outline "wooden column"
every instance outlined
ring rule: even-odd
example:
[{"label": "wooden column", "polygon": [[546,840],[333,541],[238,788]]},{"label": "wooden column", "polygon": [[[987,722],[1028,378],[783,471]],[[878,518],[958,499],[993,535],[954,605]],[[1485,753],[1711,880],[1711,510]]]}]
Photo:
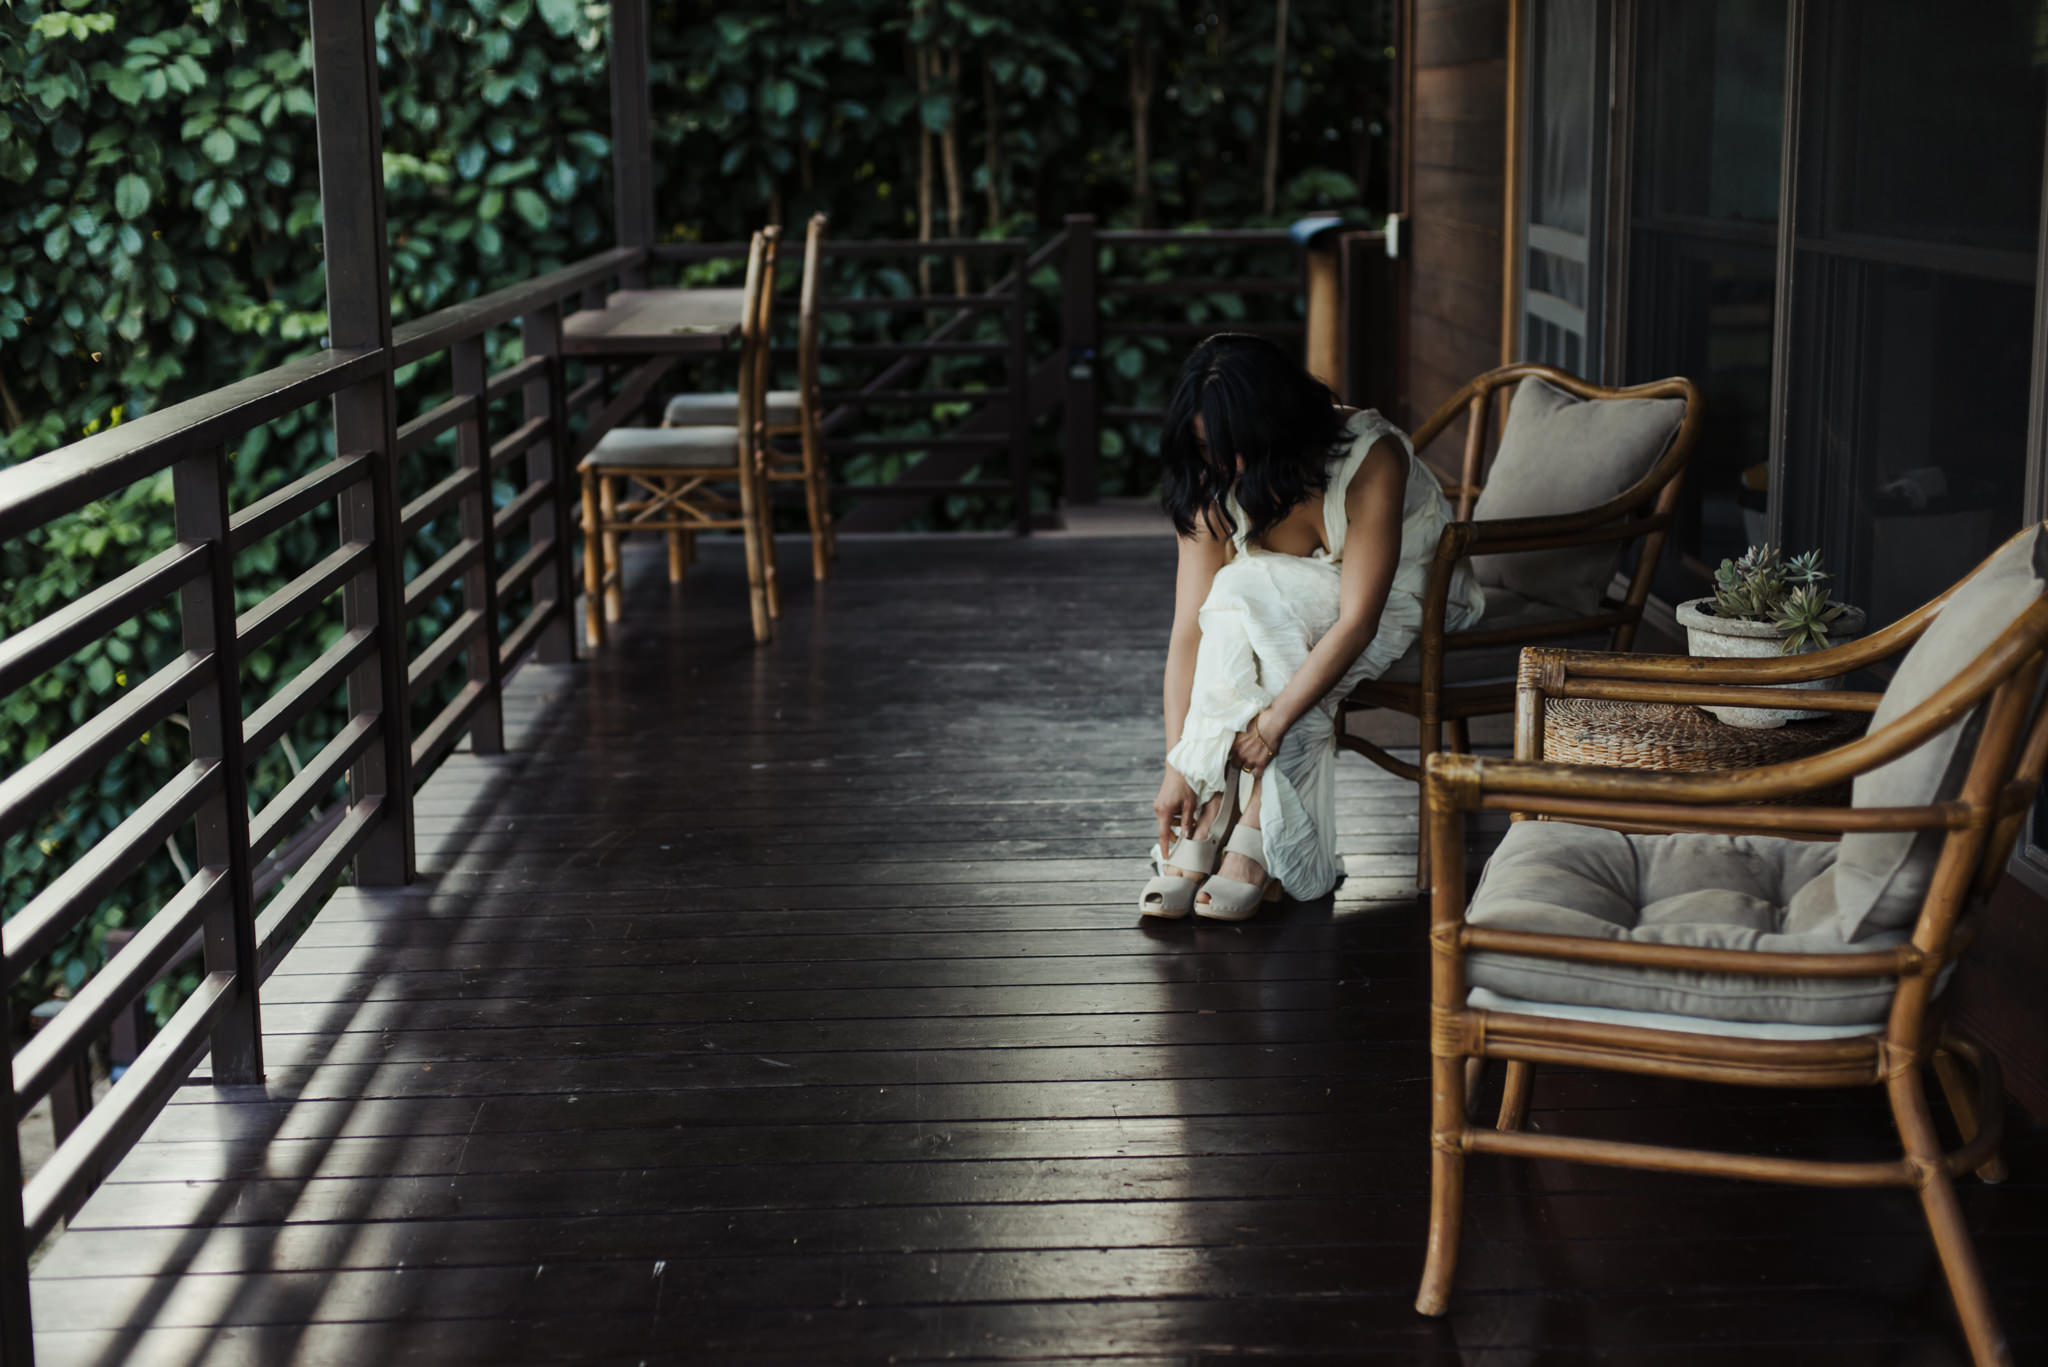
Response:
[{"label": "wooden column", "polygon": [[460,501],[462,537],[480,542],[476,561],[464,572],[462,580],[464,610],[480,612],[484,625],[466,647],[466,672],[470,682],[482,682],[487,690],[469,730],[474,754],[499,754],[504,750],[500,658],[500,614],[497,592],[498,558],[495,543],[493,477],[489,455],[489,409],[484,334],[459,341],[449,350],[454,394],[474,396],[476,411],[456,429],[459,465],[473,472],[477,483]]},{"label": "wooden column", "polygon": [[173,466],[174,528],[179,541],[210,546],[207,573],[179,590],[184,650],[215,656],[215,683],[196,692],[187,702],[191,755],[195,762],[218,762],[223,782],[195,815],[198,864],[225,871],[225,892],[202,922],[203,962],[208,974],[225,970],[234,976],[233,999],[212,1031],[212,1060],[215,1085],[248,1085],[263,1081],[262,1045],[257,992],[260,970],[254,926],[254,893],[249,852],[249,816],[239,683],[240,653],[237,641],[225,451],[212,447]]},{"label": "wooden column", "polygon": [[[648,42],[650,28],[648,0],[613,0],[610,9],[610,70],[615,201],[615,234],[618,245],[646,248],[656,239],[652,180],[651,107]],[[644,265],[637,265],[623,275],[624,288],[640,288],[646,283]]]},{"label": "wooden column", "polygon": [[532,583],[536,606],[553,600],[560,608],[536,641],[533,659],[541,663],[568,663],[574,660],[575,540],[578,524],[575,506],[579,493],[568,415],[562,351],[562,312],[556,304],[521,318],[521,332],[524,355],[550,357],[544,376],[526,381],[522,389],[524,418],[549,417],[548,439],[530,449],[527,459],[527,482],[549,477],[554,481],[550,506],[536,511],[529,524],[533,544],[552,538],[556,543],[550,567],[538,571]]},{"label": "wooden column", "polygon": [[389,358],[392,335],[381,152],[381,113],[370,0],[312,0],[310,12],[330,341],[335,350],[380,349],[387,354],[376,374],[335,394],[333,409],[337,451],[367,450],[370,475],[339,498],[340,539],[373,546],[371,568],[344,586],[344,610],[347,627],[373,627],[379,647],[373,659],[350,675],[347,692],[350,716],[381,715],[379,743],[350,769],[350,802],[383,797],[383,815],[356,860],[355,878],[362,886],[409,882],[414,865],[402,555],[396,463],[395,400]]},{"label": "wooden column", "polygon": [[1094,216],[1085,214],[1066,216],[1066,248],[1062,271],[1062,341],[1067,363],[1062,417],[1063,496],[1069,504],[1095,504],[1100,495],[1099,396],[1096,374],[1098,355],[1099,311],[1097,293],[1097,247]]},{"label": "wooden column", "polygon": [[[10,1086],[0,1093],[0,1125],[4,1125],[4,1134],[0,1134],[0,1192],[12,1204],[0,1217],[0,1367],[33,1367],[33,1346],[28,1279],[28,1253],[21,1196],[22,1175],[14,1088]],[[11,1059],[15,1045],[10,1019],[0,1019],[0,1044],[4,1044]]]},{"label": "wooden column", "polygon": [[1009,381],[1008,448],[1017,534],[1029,535],[1032,521],[1031,496],[1031,419],[1029,389],[1030,365],[1028,330],[1028,284],[1025,264],[1027,253],[1020,248],[1011,258],[1012,295],[1009,306]]}]

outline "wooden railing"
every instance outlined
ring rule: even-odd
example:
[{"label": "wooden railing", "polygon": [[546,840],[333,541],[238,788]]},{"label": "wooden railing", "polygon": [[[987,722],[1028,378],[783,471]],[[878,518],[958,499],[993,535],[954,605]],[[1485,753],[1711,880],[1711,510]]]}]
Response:
[{"label": "wooden railing", "polygon": [[[15,539],[161,472],[170,472],[174,544],[0,643],[0,697],[176,595],[183,651],[0,783],[0,840],[22,831],[175,712],[189,720],[190,761],[5,923],[0,939],[10,989],[180,829],[197,829],[195,874],[34,1036],[14,1051],[0,1185],[20,1187],[21,1203],[0,1214],[0,1305],[9,1362],[26,1361],[26,1254],[92,1190],[206,1053],[218,1084],[262,1081],[259,987],[346,868],[359,884],[402,883],[412,875],[412,795],[465,734],[478,754],[502,750],[502,681],[525,658],[569,659],[574,458],[619,406],[599,376],[569,394],[558,344],[563,305],[637,267],[643,254],[622,248],[396,329],[389,347],[326,351],[121,425],[0,472],[0,539]],[[87,1050],[169,966],[197,951],[205,968],[197,988],[24,1188],[15,1128],[19,1116],[86,1063]],[[239,510],[229,505],[228,448],[254,430],[325,399],[334,404],[337,455]],[[326,507],[336,508],[334,547],[254,606],[237,612],[235,556]],[[340,595],[343,629],[334,642],[251,711],[241,697],[245,661]],[[448,396],[395,428],[395,441],[360,444],[357,405],[385,394],[395,370],[446,356]],[[342,693],[344,722],[260,810],[249,810],[250,767]],[[345,778],[347,795],[329,832],[265,902],[252,876],[260,860],[302,828]],[[452,433],[456,468],[408,499],[405,475],[421,451]],[[462,610],[416,652],[406,630],[442,596],[459,590]],[[405,554],[428,530],[457,524],[448,548],[408,578]],[[485,364],[493,329],[518,326],[522,359],[494,373]],[[412,703],[445,694],[421,726],[412,725]],[[518,490],[501,505],[492,485],[509,472]],[[659,376],[627,375],[624,399]],[[433,690],[460,663],[461,686]],[[516,402],[516,421],[492,415]]]},{"label": "wooden railing", "polygon": [[[828,389],[821,394],[826,457],[837,467],[850,455],[896,452],[922,457],[913,476],[858,484],[835,478],[831,491],[839,497],[900,502],[899,517],[934,499],[983,494],[1008,499],[1011,523],[1021,534],[1030,531],[1032,498],[1030,272],[1054,255],[1056,243],[1032,252],[1028,242],[1015,239],[836,241],[828,238],[821,251],[825,262],[923,258],[927,262],[984,262],[1003,273],[980,293],[889,293],[821,295],[820,314],[884,319],[873,338],[820,344],[820,364],[840,372],[864,362],[881,366],[857,386]],[[948,431],[915,435],[849,435],[849,427],[888,426],[887,413],[924,413],[941,404],[967,408]],[[747,244],[735,242],[660,244],[649,253],[655,262],[686,263],[744,259]],[[999,364],[1002,383],[971,388],[930,379],[934,365],[977,360]],[[968,471],[995,466],[1004,477],[964,477]],[[793,325],[795,309],[782,308],[779,316]],[[913,336],[891,323],[910,319]],[[777,356],[794,358],[795,347],[787,344]]]}]

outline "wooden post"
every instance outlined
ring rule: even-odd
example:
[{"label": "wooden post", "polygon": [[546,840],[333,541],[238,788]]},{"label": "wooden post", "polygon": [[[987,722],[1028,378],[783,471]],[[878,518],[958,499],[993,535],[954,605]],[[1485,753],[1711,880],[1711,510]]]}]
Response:
[{"label": "wooden post", "polygon": [[1062,340],[1067,366],[1063,403],[1062,436],[1065,501],[1070,504],[1094,504],[1100,500],[1099,397],[1096,374],[1099,320],[1095,223],[1093,215],[1077,214],[1065,217],[1067,239],[1062,280]]},{"label": "wooden post", "polygon": [[1028,535],[1031,529],[1031,419],[1029,395],[1030,358],[1028,336],[1028,285],[1025,266],[1027,254],[1021,247],[1012,256],[1012,294],[1009,306],[1009,387],[1008,444],[1017,534]]},{"label": "wooden post", "polygon": [[[0,1215],[0,1367],[32,1367],[34,1358],[28,1277],[28,1254],[21,1194],[22,1181],[15,1093],[11,1084],[0,1096],[0,1187],[7,1207]],[[6,1045],[6,1057],[14,1056],[11,1011],[0,1019],[0,1044]]]},{"label": "wooden post", "polygon": [[521,319],[523,355],[550,357],[543,376],[527,381],[522,389],[524,418],[549,417],[548,438],[528,453],[526,469],[528,483],[544,478],[554,481],[549,505],[536,510],[529,524],[534,545],[551,538],[556,542],[551,568],[538,571],[532,582],[535,607],[551,602],[558,605],[554,618],[536,640],[533,658],[540,663],[568,663],[574,660],[575,540],[578,476],[572,456],[562,353],[562,316],[559,304],[552,304]]},{"label": "wooden post", "polygon": [[456,342],[450,350],[453,394],[474,396],[477,410],[456,431],[459,465],[474,472],[477,485],[460,500],[463,539],[476,539],[480,544],[476,561],[462,574],[464,610],[481,612],[485,629],[472,637],[465,653],[468,680],[486,685],[486,694],[477,709],[470,731],[473,752],[479,755],[503,753],[502,684],[499,654],[500,616],[496,583],[498,571],[488,434],[487,365],[482,334]]},{"label": "wooden post", "polygon": [[380,744],[371,747],[349,772],[350,802],[382,797],[384,813],[356,859],[355,880],[361,886],[409,882],[414,865],[403,575],[396,462],[395,401],[389,358],[392,337],[381,153],[381,117],[372,29],[374,5],[367,0],[311,0],[311,27],[330,341],[335,350],[381,349],[387,354],[376,374],[335,394],[333,405],[337,452],[368,451],[369,475],[339,498],[340,539],[373,547],[371,567],[344,587],[344,624],[375,630],[376,656],[349,676],[347,692],[350,717],[380,716]]},{"label": "wooden post", "polygon": [[[609,58],[615,191],[615,237],[620,246],[647,248],[655,241],[655,217],[652,189],[651,106],[648,53],[650,24],[648,0],[612,0],[610,7],[610,37]],[[640,288],[647,282],[644,264],[637,264],[622,274],[624,288]]]},{"label": "wooden post", "polygon": [[240,660],[236,631],[225,451],[215,447],[180,461],[173,468],[174,522],[178,540],[210,547],[208,571],[179,590],[184,650],[196,654],[213,654],[216,664],[214,685],[196,692],[186,703],[193,761],[219,763],[223,784],[199,809],[195,818],[198,864],[224,869],[226,892],[202,922],[203,958],[206,972],[230,971],[235,979],[234,997],[212,1032],[213,1075],[217,1085],[255,1084],[263,1078],[253,884],[249,850],[249,815],[239,682]]}]

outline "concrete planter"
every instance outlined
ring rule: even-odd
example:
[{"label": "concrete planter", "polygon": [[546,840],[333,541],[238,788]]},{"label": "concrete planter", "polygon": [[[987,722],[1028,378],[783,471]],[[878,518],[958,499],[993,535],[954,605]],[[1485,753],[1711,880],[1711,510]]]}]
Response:
[{"label": "concrete planter", "polygon": [[[1688,652],[1695,657],[1728,658],[1764,658],[1780,655],[1784,633],[1770,623],[1717,617],[1711,610],[1711,598],[1698,598],[1677,605],[1676,618],[1687,631]],[[1806,709],[1709,706],[1704,709],[1726,724],[1757,729],[1773,729],[1793,720],[1819,717],[1828,714]],[[1861,633],[1866,617],[1859,608],[1846,607],[1829,629],[1830,644],[1848,641]],[[1786,689],[1825,689],[1839,686],[1841,679],[1823,679],[1805,683],[1777,685]]]}]

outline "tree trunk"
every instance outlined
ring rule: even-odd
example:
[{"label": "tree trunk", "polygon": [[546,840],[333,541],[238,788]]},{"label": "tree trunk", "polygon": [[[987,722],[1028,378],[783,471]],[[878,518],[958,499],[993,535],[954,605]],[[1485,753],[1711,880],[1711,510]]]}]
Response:
[{"label": "tree trunk", "polygon": [[1152,188],[1149,172],[1150,152],[1149,111],[1153,93],[1156,51],[1150,31],[1141,11],[1138,26],[1132,38],[1129,73],[1129,92],[1131,105],[1133,173],[1132,192],[1136,221],[1139,228],[1149,227],[1152,215]]},{"label": "tree trunk", "polygon": [[[964,197],[959,152],[960,73],[961,63],[958,49],[948,48],[942,61],[948,99],[948,118],[940,137],[945,184],[949,236],[958,237],[965,235]],[[953,256],[954,293],[961,295],[969,293],[968,261],[964,256]],[[934,75],[939,72],[939,60],[934,56]]]},{"label": "tree trunk", "polygon": [[1000,97],[990,61],[985,56],[983,64],[983,89],[985,112],[985,158],[987,214],[987,224],[993,230],[999,229],[1004,219],[1002,184],[1004,171],[1001,124]]},{"label": "tree trunk", "polygon": [[1276,212],[1280,145],[1280,134],[1287,53],[1289,0],[1277,0],[1277,8],[1272,81],[1268,102],[1262,212],[1269,217]]},{"label": "tree trunk", "polygon": [[[927,46],[913,48],[913,58],[919,101],[916,122],[919,159],[918,206],[918,242],[927,242],[932,239],[934,188],[934,172],[932,139],[923,117],[923,100],[929,92],[931,55]],[[932,293],[930,257],[920,257],[918,264],[919,293],[925,295]]]}]

